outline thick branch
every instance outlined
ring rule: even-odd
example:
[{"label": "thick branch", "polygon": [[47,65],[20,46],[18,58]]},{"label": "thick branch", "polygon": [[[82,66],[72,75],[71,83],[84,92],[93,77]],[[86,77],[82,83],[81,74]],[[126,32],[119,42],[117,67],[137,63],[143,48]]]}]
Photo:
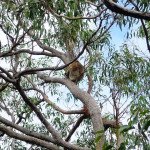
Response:
[{"label": "thick branch", "polygon": [[107,8],[114,12],[127,16],[133,17],[139,19],[150,20],[150,13],[142,12],[140,11],[130,10],[120,6],[111,0],[102,0],[102,1]]},{"label": "thick branch", "polygon": [[36,138],[21,134],[14,132],[12,129],[2,125],[0,125],[0,131],[1,131],[11,137],[16,139],[24,141],[31,144],[35,144],[45,148],[48,148],[50,150],[58,150],[58,147],[52,144],[50,144],[50,143]]},{"label": "thick branch", "polygon": [[[42,74],[38,72],[37,75],[46,82],[56,83],[60,83],[67,86],[67,87],[75,97],[82,101],[88,109],[93,125],[93,128],[95,133],[95,135],[97,131],[104,130],[103,123],[101,115],[101,112],[99,107],[96,102],[91,95],[86,92],[82,90],[75,84],[71,81],[67,79],[56,78],[52,78],[47,76],[45,76]],[[97,149],[102,149],[103,142],[103,138],[102,136],[100,143],[98,143],[98,145]]]},{"label": "thick branch", "polygon": [[28,49],[21,49],[19,50],[18,48],[18,50],[11,52],[13,51],[9,51],[0,53],[0,57],[6,57],[16,55],[22,53],[26,53],[34,55],[43,55],[52,57],[56,57],[57,56],[49,52],[41,51],[32,51]]},{"label": "thick branch", "polygon": [[1,92],[7,88],[8,84],[7,82],[5,83],[0,83],[0,92]]},{"label": "thick branch", "polygon": [[75,145],[73,145],[64,141],[61,137],[61,136],[49,123],[45,118],[38,108],[32,103],[30,101],[24,92],[22,88],[19,83],[18,83],[14,84],[14,85],[19,92],[23,99],[26,103],[36,114],[40,120],[45,126],[49,132],[50,132],[57,143],[59,145],[66,148],[71,149],[71,148],[75,150],[86,150],[84,149],[89,150],[87,149],[81,148]]},{"label": "thick branch", "polygon": [[6,81],[7,82],[11,83],[15,83],[17,81],[15,79],[11,79],[7,77],[1,73],[0,72],[0,77]]},{"label": "thick branch", "polygon": [[117,128],[119,126],[116,124],[116,120],[109,120],[105,118],[102,118],[105,130],[107,130],[109,128]]},{"label": "thick branch", "polygon": [[69,141],[71,137],[76,130],[82,122],[86,117],[85,115],[82,115],[77,121],[69,133],[69,134],[65,140],[65,141]]},{"label": "thick branch", "polygon": [[21,132],[29,136],[37,138],[43,140],[54,143],[56,144],[55,139],[54,141],[51,137],[44,134],[42,134],[35,132],[31,132],[31,131],[16,124],[11,122],[11,121],[8,120],[0,116],[0,122],[6,125],[7,126],[9,126],[15,129],[16,129]]},{"label": "thick branch", "polygon": [[24,92],[22,88],[19,83],[15,84],[14,85],[22,97],[23,99],[26,103],[36,114],[40,120],[45,126],[50,133],[51,133],[54,138],[55,139],[59,141],[61,140],[61,137],[58,133],[49,123],[45,118],[37,107],[32,103],[30,101]]},{"label": "thick branch", "polygon": [[6,70],[0,66],[0,70],[4,73],[11,79],[14,77]]}]

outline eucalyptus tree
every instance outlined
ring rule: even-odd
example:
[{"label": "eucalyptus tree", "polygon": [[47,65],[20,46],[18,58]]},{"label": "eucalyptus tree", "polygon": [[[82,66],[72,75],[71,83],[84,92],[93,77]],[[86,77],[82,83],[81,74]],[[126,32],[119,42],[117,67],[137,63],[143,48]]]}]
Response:
[{"label": "eucalyptus tree", "polygon": [[[0,119],[1,144],[3,149],[50,149],[54,150],[65,149],[83,150],[94,149],[98,150],[107,149],[124,149],[128,147],[149,147],[148,138],[148,128],[150,124],[149,115],[149,72],[149,57],[140,56],[135,45],[132,51],[128,45],[123,44],[120,50],[115,50],[111,39],[116,35],[111,35],[111,28],[116,26],[117,32],[120,32],[123,26],[133,29],[134,25],[138,25],[139,29],[132,34],[127,31],[128,38],[134,35],[145,38],[147,46],[147,52],[150,52],[149,39],[149,24],[150,16],[148,12],[149,8],[148,1],[130,1],[95,0],[89,1],[83,0],[79,1],[67,0],[25,0],[0,0],[0,26],[1,30],[0,59],[0,98],[0,108],[1,112]],[[71,76],[80,76],[81,72],[79,68],[72,69],[76,61],[83,67],[82,73],[83,79],[79,81],[74,82]],[[122,117],[131,118],[125,127]],[[136,124],[138,131],[130,134]],[[124,140],[123,136],[129,137]],[[141,139],[136,138],[137,134]],[[130,112],[131,116],[127,113]]]}]

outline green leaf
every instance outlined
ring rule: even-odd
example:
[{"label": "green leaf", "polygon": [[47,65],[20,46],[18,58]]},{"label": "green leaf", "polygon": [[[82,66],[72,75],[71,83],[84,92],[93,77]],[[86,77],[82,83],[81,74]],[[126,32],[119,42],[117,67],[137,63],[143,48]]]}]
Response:
[{"label": "green leaf", "polygon": [[99,142],[104,133],[104,130],[100,130],[96,132],[96,134],[95,143]]},{"label": "green leaf", "polygon": [[150,125],[150,120],[149,120],[143,125],[143,129],[147,131]]},{"label": "green leaf", "polygon": [[125,143],[121,143],[121,144],[118,150],[126,150]]},{"label": "green leaf", "polygon": [[121,127],[120,130],[121,133],[128,132],[130,130],[135,128],[135,127],[127,125],[125,125]]},{"label": "green leaf", "polygon": [[109,150],[113,148],[113,146],[111,145],[109,145],[102,150]]}]

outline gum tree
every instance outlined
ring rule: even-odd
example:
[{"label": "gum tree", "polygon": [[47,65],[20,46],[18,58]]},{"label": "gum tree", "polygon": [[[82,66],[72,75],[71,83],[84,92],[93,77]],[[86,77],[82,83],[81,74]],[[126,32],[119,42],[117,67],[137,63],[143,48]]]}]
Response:
[{"label": "gum tree", "polygon": [[[5,1],[1,0],[0,11],[1,9],[0,22],[1,33],[0,58],[0,81],[1,85],[0,89],[1,95],[0,106],[1,110],[0,121],[1,141],[3,148],[21,149],[25,148],[34,149],[50,149],[54,150],[63,149],[85,150],[92,149],[100,150],[105,149],[119,149],[131,146],[148,147],[148,138],[147,134],[149,125],[149,105],[148,100],[149,90],[149,61],[148,57],[144,58],[131,51],[129,47],[125,44],[122,45],[121,50],[116,51],[111,42],[111,36],[110,31],[113,26],[117,26],[118,31],[124,26],[131,28],[135,25],[135,22],[139,24],[139,29],[136,35],[146,38],[147,52],[150,51],[148,31],[150,15],[147,11],[149,8],[148,1],[126,1],[117,3],[110,0],[96,1],[87,1],[43,0],[29,0],[23,1],[9,0]],[[78,60],[84,67],[84,78],[78,83],[72,81],[65,76],[66,68]],[[137,132],[132,138],[128,131],[134,127],[134,125],[138,125],[138,134],[143,141],[142,146],[136,138]],[[124,126],[121,119],[129,110],[131,115],[128,125]],[[127,139],[123,139],[123,135],[131,137]],[[143,112],[140,106],[144,108]],[[136,46],[132,49],[135,50]]]}]

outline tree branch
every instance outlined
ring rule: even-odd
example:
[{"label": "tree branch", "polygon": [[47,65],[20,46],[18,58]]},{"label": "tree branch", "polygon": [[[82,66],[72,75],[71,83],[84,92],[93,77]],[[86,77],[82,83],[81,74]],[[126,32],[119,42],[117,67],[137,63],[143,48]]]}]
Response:
[{"label": "tree branch", "polygon": [[11,122],[12,121],[10,121],[6,119],[1,116],[0,117],[0,122],[6,125],[7,126],[9,126],[27,135],[33,137],[37,138],[41,140],[43,140],[54,143],[55,145],[56,143],[54,139],[51,139],[53,138],[44,134],[41,134],[37,132],[33,132],[16,124]]},{"label": "tree branch", "polygon": [[[149,38],[148,32],[145,25],[143,20],[141,19],[140,19],[143,29],[145,35],[147,47],[150,53],[150,49]],[[138,12],[139,10],[139,9],[137,5],[132,1],[134,0],[128,0],[132,3],[130,4],[134,4],[133,5]]]},{"label": "tree branch", "polygon": [[1,131],[11,137],[16,139],[24,141],[31,144],[35,144],[45,148],[48,148],[50,150],[58,150],[58,147],[52,144],[51,144],[48,142],[38,139],[34,137],[29,136],[22,134],[17,133],[12,130],[12,129],[7,127],[0,124],[0,131]]},{"label": "tree branch", "polygon": [[14,84],[14,85],[22,97],[25,102],[36,114],[40,120],[45,126],[47,129],[52,135],[56,141],[60,141],[62,140],[60,134],[58,134],[58,133],[49,123],[45,118],[38,108],[37,109],[36,105],[34,105],[26,95],[24,91],[20,85],[20,83],[18,82]]},{"label": "tree branch", "polygon": [[79,126],[86,117],[87,119],[87,116],[84,115],[80,116],[80,117],[77,121],[73,127],[70,131],[69,134],[65,140],[65,141],[69,141],[71,137]]},{"label": "tree branch", "polygon": [[[64,18],[70,20],[86,19],[94,19],[98,17],[102,14],[103,10],[94,16],[85,17],[85,16],[70,17],[56,13],[51,7],[47,7],[49,6],[48,2],[45,2],[45,0],[40,0],[44,3],[42,3],[45,8],[54,16],[57,18]],[[101,5],[94,5],[95,7],[99,7]],[[86,3],[88,3],[90,2],[86,1]],[[90,3],[91,4],[93,5],[93,3]]]},{"label": "tree branch", "polygon": [[11,79],[7,77],[1,73],[0,72],[0,77],[6,81],[7,82],[11,83],[15,83],[17,81],[15,79]]},{"label": "tree branch", "polygon": [[32,103],[31,102],[26,95],[23,90],[18,81],[15,85],[14,83],[14,85],[22,97],[25,102],[36,114],[40,120],[45,126],[49,132],[50,132],[57,143],[57,144],[61,146],[69,149],[80,150],[88,150],[88,147],[87,149],[81,148],[75,145],[73,145],[67,142],[62,139],[60,134],[55,130],[45,118],[38,108]]},{"label": "tree branch", "polygon": [[4,73],[11,79],[14,77],[6,70],[0,66],[0,70]]},{"label": "tree branch", "polygon": [[[87,108],[91,118],[93,125],[94,132],[95,134],[100,130],[102,130],[103,132],[104,129],[101,113],[100,109],[93,97],[89,94],[81,89],[75,84],[71,81],[67,79],[56,78],[52,78],[48,76],[46,76],[43,74],[38,72],[37,74],[39,78],[40,78],[46,82],[49,83],[59,83],[67,86],[67,87],[73,95],[81,101]],[[103,135],[101,139],[97,144],[97,149],[102,149],[103,141]]]},{"label": "tree branch", "polygon": [[[101,22],[96,30],[90,37],[86,42],[82,48],[82,49],[74,59],[66,64],[59,67],[58,66],[56,67],[38,68],[27,69],[23,71],[18,74],[18,78],[19,78],[23,75],[30,74],[34,74],[39,71],[54,70],[54,71],[61,70],[68,66],[79,58],[84,52],[84,51],[89,44],[90,44],[92,39],[97,33],[100,29],[101,25]],[[61,52],[61,56],[57,56],[65,62],[65,60],[66,56],[62,53]],[[41,45],[43,45],[41,48],[43,47],[43,49],[54,49],[52,48],[51,48],[42,44],[38,39],[38,43],[39,41]]]},{"label": "tree branch", "polygon": [[140,11],[130,10],[120,6],[111,0],[102,0],[102,1],[107,8],[116,13],[117,13],[127,16],[133,17],[138,19],[142,19],[150,21],[150,13],[142,12]]},{"label": "tree branch", "polygon": [[53,57],[57,57],[57,56],[49,52],[41,51],[32,51],[28,49],[20,49],[22,50],[16,49],[18,50],[11,52],[13,51],[9,51],[0,53],[0,57],[6,57],[16,55],[22,53],[26,53],[34,55],[43,55]]},{"label": "tree branch", "polygon": [[68,111],[63,109],[58,106],[48,98],[48,97],[42,90],[38,89],[34,83],[30,81],[31,80],[26,77],[28,81],[32,84],[33,88],[29,88],[38,92],[42,95],[44,101],[45,101],[52,107],[56,110],[64,114],[68,114],[66,115],[73,114],[83,114],[84,113],[83,110],[72,110]]}]

